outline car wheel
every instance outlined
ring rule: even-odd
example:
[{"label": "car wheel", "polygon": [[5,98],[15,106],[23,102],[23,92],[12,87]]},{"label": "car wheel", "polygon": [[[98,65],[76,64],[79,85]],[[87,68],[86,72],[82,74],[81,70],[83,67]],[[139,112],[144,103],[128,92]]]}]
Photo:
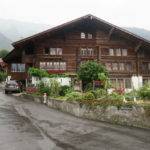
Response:
[{"label": "car wheel", "polygon": [[8,91],[5,90],[5,94],[8,94]]}]

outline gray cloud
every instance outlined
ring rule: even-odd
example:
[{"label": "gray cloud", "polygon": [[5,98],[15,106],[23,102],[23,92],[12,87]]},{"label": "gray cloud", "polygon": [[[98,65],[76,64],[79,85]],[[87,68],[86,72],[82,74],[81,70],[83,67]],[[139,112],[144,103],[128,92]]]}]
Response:
[{"label": "gray cloud", "polygon": [[0,18],[8,19],[12,19],[24,21],[43,23],[53,25],[57,25],[66,21],[68,21],[77,17],[90,13],[117,25],[122,26],[134,26],[149,29],[150,31],[150,11],[149,7],[150,5],[150,1],[148,0],[0,0]]}]

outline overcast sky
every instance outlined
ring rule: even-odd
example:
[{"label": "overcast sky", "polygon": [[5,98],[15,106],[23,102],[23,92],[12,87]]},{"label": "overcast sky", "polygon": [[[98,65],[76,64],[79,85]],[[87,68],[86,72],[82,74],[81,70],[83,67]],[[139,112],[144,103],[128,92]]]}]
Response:
[{"label": "overcast sky", "polygon": [[96,16],[112,23],[119,26],[127,26],[144,28],[150,30],[150,0],[0,0],[0,18],[9,19],[13,19],[21,21],[32,22],[44,24],[57,25],[76,18],[90,13],[91,14],[96,15]]}]

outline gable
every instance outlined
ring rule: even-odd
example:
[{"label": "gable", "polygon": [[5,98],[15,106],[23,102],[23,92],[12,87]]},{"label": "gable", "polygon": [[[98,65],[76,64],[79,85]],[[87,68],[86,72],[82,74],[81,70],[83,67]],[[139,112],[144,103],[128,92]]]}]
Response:
[{"label": "gable", "polygon": [[[123,42],[127,41],[129,43],[134,45],[135,47],[135,51],[136,51],[141,48],[148,49],[149,51],[150,47],[150,42],[147,40],[121,28],[107,22],[92,15],[87,15],[71,21],[55,27],[45,31],[32,36],[13,43],[12,45],[13,45],[15,49],[12,51],[16,51],[16,49],[21,49],[26,45],[31,42],[35,42],[48,39],[51,37],[55,37],[61,35],[62,37],[61,38],[65,40],[66,37],[64,36],[64,37],[62,36],[71,33],[74,30],[83,31],[87,33],[90,33],[92,30],[96,37],[103,38],[111,38],[115,40],[119,40]],[[4,59],[10,55],[13,53],[9,53]]]}]

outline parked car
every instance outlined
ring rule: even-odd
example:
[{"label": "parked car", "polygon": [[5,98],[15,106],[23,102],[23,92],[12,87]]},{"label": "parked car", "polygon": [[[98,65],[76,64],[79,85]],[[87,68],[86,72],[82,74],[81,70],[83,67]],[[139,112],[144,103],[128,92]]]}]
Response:
[{"label": "parked car", "polygon": [[21,91],[21,87],[19,83],[18,82],[14,80],[9,80],[11,81],[6,82],[4,90],[5,90],[5,94],[8,94],[9,92],[13,93],[11,92],[20,92]]}]

